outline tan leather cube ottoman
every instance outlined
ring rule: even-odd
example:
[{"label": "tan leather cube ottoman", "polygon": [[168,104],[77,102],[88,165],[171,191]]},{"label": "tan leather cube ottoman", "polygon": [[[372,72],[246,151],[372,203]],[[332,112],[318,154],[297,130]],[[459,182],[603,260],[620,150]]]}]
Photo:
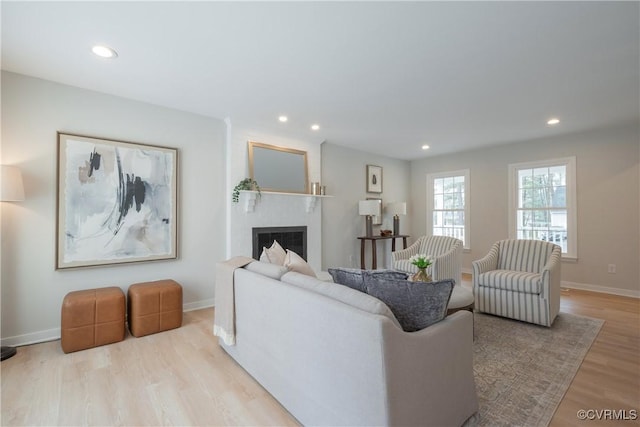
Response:
[{"label": "tan leather cube ottoman", "polygon": [[125,296],[122,290],[117,287],[102,288],[69,292],[64,298],[61,313],[61,346],[65,353],[91,348],[124,340],[125,336]]},{"label": "tan leather cube ottoman", "polygon": [[182,286],[173,280],[159,280],[159,281],[139,283],[131,285],[128,290],[128,321],[131,334],[136,337],[143,336],[180,327],[182,323],[183,310],[182,299]]}]

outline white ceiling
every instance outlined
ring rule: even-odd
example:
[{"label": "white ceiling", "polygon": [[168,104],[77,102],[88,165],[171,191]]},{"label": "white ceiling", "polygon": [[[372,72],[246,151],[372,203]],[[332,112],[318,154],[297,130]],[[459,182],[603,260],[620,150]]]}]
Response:
[{"label": "white ceiling", "polygon": [[[286,135],[333,143],[405,160],[501,143],[519,141],[595,128],[640,117],[640,15],[639,2],[256,2],[2,2],[2,69],[115,95],[259,127],[273,128]],[[114,47],[120,56],[113,61],[94,57],[89,49],[98,42]],[[546,126],[546,120],[555,115],[562,120],[557,127]],[[276,120],[282,113],[290,118],[285,125]],[[315,133],[308,128],[314,122],[322,127]],[[426,153],[419,148],[423,143],[433,147]]]}]

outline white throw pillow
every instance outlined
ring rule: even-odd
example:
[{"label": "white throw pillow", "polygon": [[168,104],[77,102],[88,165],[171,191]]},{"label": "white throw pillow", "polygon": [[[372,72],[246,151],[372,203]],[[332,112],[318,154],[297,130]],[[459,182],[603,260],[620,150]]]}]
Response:
[{"label": "white throw pillow", "polygon": [[266,276],[272,278],[276,280],[280,280],[282,276],[288,272],[288,270],[286,267],[273,264],[266,262],[253,261],[244,267],[244,268],[249,271]]},{"label": "white throw pillow", "polygon": [[299,273],[314,277],[317,277],[315,273],[305,260],[293,251],[286,250],[286,254],[284,262],[284,266],[288,268],[291,271],[295,271]]},{"label": "white throw pillow", "polygon": [[278,242],[274,240],[274,241],[270,248],[263,247],[262,253],[260,257],[260,261],[267,262],[274,264],[280,265],[284,265],[286,254],[285,250],[282,248]]}]

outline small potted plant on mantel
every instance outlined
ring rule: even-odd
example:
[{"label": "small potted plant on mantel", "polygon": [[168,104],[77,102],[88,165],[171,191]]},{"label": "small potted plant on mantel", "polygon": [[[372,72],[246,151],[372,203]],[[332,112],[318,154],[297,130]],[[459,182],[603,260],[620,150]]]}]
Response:
[{"label": "small potted plant on mantel", "polygon": [[250,178],[246,178],[242,180],[234,187],[232,195],[232,202],[237,203],[239,202],[239,197],[240,191],[244,190],[253,191],[257,191],[260,198],[261,194],[261,190],[257,182]]}]

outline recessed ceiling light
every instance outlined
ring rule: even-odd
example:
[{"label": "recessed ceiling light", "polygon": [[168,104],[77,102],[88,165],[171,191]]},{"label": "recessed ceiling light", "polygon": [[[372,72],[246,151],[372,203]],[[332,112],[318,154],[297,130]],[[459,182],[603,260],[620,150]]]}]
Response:
[{"label": "recessed ceiling light", "polygon": [[103,58],[115,58],[118,56],[117,52],[113,49],[109,47],[102,45],[96,45],[92,47],[92,51],[94,54]]},{"label": "recessed ceiling light", "polygon": [[281,116],[279,116],[278,119],[280,122],[286,122],[288,121],[288,117],[283,115]]},{"label": "recessed ceiling light", "polygon": [[557,118],[552,118],[547,121],[548,126],[549,125],[555,125],[559,123],[561,121]]},{"label": "recessed ceiling light", "polygon": [[422,145],[422,150],[427,150],[431,147],[430,146],[425,144],[426,145]]},{"label": "recessed ceiling light", "polygon": [[313,124],[311,127],[312,130],[316,131],[320,129],[320,126],[317,124]]}]

